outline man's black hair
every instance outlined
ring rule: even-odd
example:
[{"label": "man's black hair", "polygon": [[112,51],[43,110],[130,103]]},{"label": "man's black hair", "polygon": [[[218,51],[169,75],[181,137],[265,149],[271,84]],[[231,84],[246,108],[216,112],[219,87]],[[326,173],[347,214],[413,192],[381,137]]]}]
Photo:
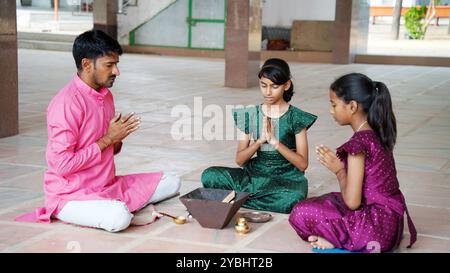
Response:
[{"label": "man's black hair", "polygon": [[72,51],[76,66],[80,72],[82,68],[81,62],[83,58],[87,58],[95,61],[99,57],[100,57],[114,53],[121,55],[123,52],[121,47],[118,41],[108,35],[104,32],[100,30],[90,30],[78,35],[74,42]]}]

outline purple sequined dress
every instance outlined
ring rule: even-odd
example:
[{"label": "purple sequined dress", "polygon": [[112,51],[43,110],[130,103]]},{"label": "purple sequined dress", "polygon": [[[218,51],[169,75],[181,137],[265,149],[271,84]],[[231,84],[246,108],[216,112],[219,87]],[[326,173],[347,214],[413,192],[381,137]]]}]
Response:
[{"label": "purple sequined dress", "polygon": [[301,238],[305,241],[311,235],[321,236],[331,242],[335,247],[355,251],[370,252],[374,250],[388,251],[399,246],[402,237],[404,221],[403,216],[406,211],[411,238],[409,248],[416,240],[416,230],[407,210],[404,197],[399,188],[393,153],[384,149],[375,132],[370,129],[354,133],[350,140],[337,149],[337,154],[347,169],[347,154],[353,155],[363,152],[365,156],[365,171],[361,206],[356,210],[350,210],[343,201],[341,193],[335,192],[301,201],[293,208],[289,218],[290,223]]}]

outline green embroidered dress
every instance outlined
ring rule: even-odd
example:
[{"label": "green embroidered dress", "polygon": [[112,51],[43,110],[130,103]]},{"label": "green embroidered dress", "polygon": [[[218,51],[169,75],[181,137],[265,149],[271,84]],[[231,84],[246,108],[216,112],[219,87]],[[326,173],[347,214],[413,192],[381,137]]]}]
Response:
[{"label": "green embroidered dress", "polygon": [[[257,155],[246,162],[243,168],[211,167],[205,170],[202,174],[201,180],[205,188],[214,188],[234,190],[251,193],[243,207],[252,209],[288,213],[298,201],[307,198],[308,184],[303,172],[298,169],[270,145],[266,143],[257,151]],[[287,112],[278,118],[272,118],[272,128],[276,138],[286,146],[295,151],[296,147],[295,135],[299,133],[303,128],[308,128],[316,121],[317,116],[303,111],[290,105]],[[259,138],[262,128],[264,114],[261,110],[261,105],[233,110],[233,117],[238,129],[255,139]]]}]

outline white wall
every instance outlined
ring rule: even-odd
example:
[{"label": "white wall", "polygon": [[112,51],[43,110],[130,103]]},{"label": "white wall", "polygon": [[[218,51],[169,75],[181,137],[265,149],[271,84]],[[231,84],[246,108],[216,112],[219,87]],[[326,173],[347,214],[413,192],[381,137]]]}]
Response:
[{"label": "white wall", "polygon": [[[50,9],[51,7],[52,0],[32,0],[32,7],[42,8],[46,8]],[[75,0],[59,0],[59,7],[63,8],[67,8],[77,4],[81,1]],[[21,6],[20,0],[16,0],[16,3],[17,7]],[[88,2],[88,3],[92,2],[92,0],[86,1],[86,0],[81,2],[85,3]]]},{"label": "white wall", "polygon": [[120,14],[117,16],[118,26],[118,39],[121,44],[128,44],[129,38],[129,32],[135,28],[149,20],[154,16],[164,9],[172,4],[178,0],[142,0],[137,2],[138,6],[130,6],[126,8],[126,14]]},{"label": "white wall", "polygon": [[330,21],[334,21],[335,17],[335,8],[337,0],[262,0],[263,4],[262,13],[262,25],[265,26],[292,27],[292,20],[311,20]]}]

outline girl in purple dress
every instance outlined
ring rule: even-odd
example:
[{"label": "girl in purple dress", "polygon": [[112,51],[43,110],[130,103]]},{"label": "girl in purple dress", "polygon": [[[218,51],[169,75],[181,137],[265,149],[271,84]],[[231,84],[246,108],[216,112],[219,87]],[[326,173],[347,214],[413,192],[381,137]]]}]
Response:
[{"label": "girl in purple dress", "polygon": [[390,94],[386,85],[381,82],[373,81],[363,74],[351,73],[341,77],[331,84],[329,93],[331,105],[330,112],[338,124],[351,126],[354,132],[349,141],[338,147],[336,153],[322,145],[315,147],[319,162],[326,167],[336,175],[341,191],[331,193],[301,201],[293,209],[289,218],[290,223],[301,238],[310,242],[314,248],[325,249],[337,248],[360,252],[387,251],[398,247],[402,238],[405,211],[407,215],[408,227],[411,234],[409,248],[416,240],[416,231],[407,209],[404,197],[399,188],[393,154],[393,150],[396,139],[396,120],[393,112]]}]

